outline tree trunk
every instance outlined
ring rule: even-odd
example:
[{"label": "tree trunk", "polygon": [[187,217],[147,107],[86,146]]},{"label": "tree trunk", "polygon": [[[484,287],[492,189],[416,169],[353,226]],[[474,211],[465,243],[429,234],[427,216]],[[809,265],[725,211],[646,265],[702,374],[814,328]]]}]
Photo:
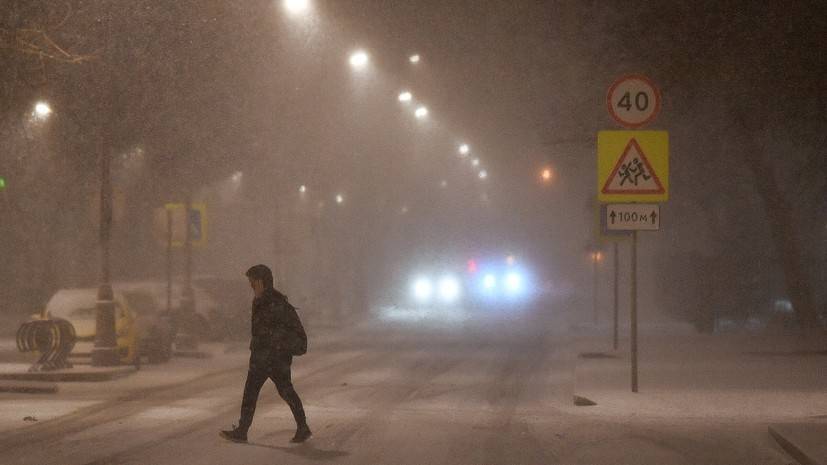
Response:
[{"label": "tree trunk", "polygon": [[808,331],[819,327],[813,296],[813,288],[803,262],[801,246],[790,205],[785,198],[777,183],[772,167],[760,151],[753,149],[743,153],[742,157],[754,176],[756,189],[763,201],[769,224],[771,236],[782,263],[787,293],[801,327]]}]

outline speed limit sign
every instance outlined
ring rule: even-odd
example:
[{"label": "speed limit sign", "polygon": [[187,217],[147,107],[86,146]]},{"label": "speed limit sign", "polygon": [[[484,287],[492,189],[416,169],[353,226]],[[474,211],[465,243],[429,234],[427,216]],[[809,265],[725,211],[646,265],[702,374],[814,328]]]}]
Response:
[{"label": "speed limit sign", "polygon": [[640,75],[629,75],[619,79],[610,86],[607,96],[607,104],[609,113],[621,126],[631,129],[639,128],[654,120],[660,110],[661,102],[660,92],[647,77]]}]

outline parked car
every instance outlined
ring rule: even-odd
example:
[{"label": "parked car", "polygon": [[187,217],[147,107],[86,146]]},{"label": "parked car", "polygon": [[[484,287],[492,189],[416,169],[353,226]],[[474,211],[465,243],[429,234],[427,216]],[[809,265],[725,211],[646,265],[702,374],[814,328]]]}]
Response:
[{"label": "parked car", "polygon": [[[139,364],[142,356],[147,356],[151,364],[169,360],[171,353],[172,333],[169,325],[161,315],[153,312],[157,307],[151,294],[130,288],[125,291],[115,288],[113,294],[115,318],[116,343],[121,363],[126,364]],[[93,348],[96,331],[97,299],[97,288],[82,288],[78,289],[62,289],[53,295],[38,318],[61,318],[67,320],[74,326],[77,337],[77,343],[72,353],[73,357],[90,356]]]},{"label": "parked car", "polygon": [[[182,288],[179,283],[175,282],[172,287],[170,317],[178,332],[187,332],[194,333],[200,340],[213,340],[220,339],[222,329],[224,324],[218,304],[199,286],[193,284],[193,290],[195,305],[193,315],[186,316],[177,314],[181,304]],[[166,310],[167,306],[167,283],[159,281],[144,281],[124,284],[133,288],[139,288],[151,293],[160,308]],[[179,321],[175,321],[176,316],[180,316]]]},{"label": "parked car", "polygon": [[[96,332],[97,288],[83,288],[81,289],[62,289],[56,292],[49,300],[39,318],[49,319],[58,318],[68,320],[74,327],[77,338],[77,342],[72,352],[74,357],[91,355]],[[117,347],[121,363],[127,364],[138,363],[138,339],[134,322],[134,313],[121,293],[115,292],[113,298],[114,302],[116,339]]]},{"label": "parked car", "polygon": [[174,338],[174,332],[171,315],[165,308],[161,306],[152,291],[138,284],[124,283],[116,283],[115,288],[123,294],[136,316],[135,322],[137,333],[141,336],[139,340],[139,353],[147,358],[150,363],[162,363],[168,361],[171,357]]}]

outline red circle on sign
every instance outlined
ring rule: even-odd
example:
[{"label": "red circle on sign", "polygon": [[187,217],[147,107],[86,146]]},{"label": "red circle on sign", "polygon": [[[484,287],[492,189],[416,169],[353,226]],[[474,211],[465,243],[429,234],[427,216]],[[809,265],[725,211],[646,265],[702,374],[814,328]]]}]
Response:
[{"label": "red circle on sign", "polygon": [[[639,128],[649,123],[655,119],[659,113],[661,105],[661,95],[658,89],[648,77],[638,74],[626,75],[616,80],[610,87],[607,94],[607,108],[610,115],[617,123],[624,127],[631,129]],[[641,121],[635,122],[626,121],[615,112],[613,103],[612,96],[616,89],[628,81],[638,81],[642,82],[651,88],[655,101],[653,110],[650,115]]]}]

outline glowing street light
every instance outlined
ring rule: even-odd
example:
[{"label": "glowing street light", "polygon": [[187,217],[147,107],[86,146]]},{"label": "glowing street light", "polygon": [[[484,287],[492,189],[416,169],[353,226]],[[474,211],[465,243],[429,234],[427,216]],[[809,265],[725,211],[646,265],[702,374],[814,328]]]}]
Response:
[{"label": "glowing street light", "polygon": [[362,50],[357,50],[350,55],[349,61],[351,66],[355,69],[363,69],[367,64],[369,60],[368,54]]},{"label": "glowing street light", "polygon": [[466,155],[470,152],[470,148],[467,143],[466,145],[464,143],[459,146],[459,153],[464,156],[465,155]]},{"label": "glowing street light", "polygon": [[412,98],[412,93],[408,91],[404,91],[399,94],[398,99],[401,102],[406,103],[411,102]]},{"label": "glowing street light", "polygon": [[485,179],[488,177],[488,174],[486,170],[481,170],[478,175],[480,179],[484,180]]},{"label": "glowing street light", "polygon": [[284,0],[283,4],[286,10],[291,14],[300,14],[306,12],[310,7],[309,0]]},{"label": "glowing street light", "polygon": [[420,61],[420,55],[418,54],[414,54],[409,57],[409,59],[410,63],[415,64],[419,63]]},{"label": "glowing street light", "polygon": [[415,114],[416,118],[421,119],[423,119],[427,117],[429,112],[428,113],[428,109],[424,106],[421,106],[416,109]]},{"label": "glowing street light", "polygon": [[549,183],[552,181],[553,177],[553,171],[549,168],[544,168],[541,172],[540,176],[543,182],[545,183]]},{"label": "glowing street light", "polygon": [[299,188],[299,192],[302,194],[306,193],[307,189],[306,185],[301,185]]},{"label": "glowing street light", "polygon": [[471,161],[472,165],[472,166],[476,167],[480,165],[480,160],[477,158],[476,158]]},{"label": "glowing street light", "polygon": [[341,204],[344,202],[344,198],[342,194],[337,194],[335,198],[337,204]]},{"label": "glowing street light", "polygon": [[244,174],[240,171],[236,171],[231,177],[232,182],[236,184],[238,184],[242,181],[243,175]]},{"label": "glowing street light", "polygon": [[41,101],[36,103],[34,109],[34,113],[35,117],[41,120],[47,119],[52,112],[50,105],[45,102]]}]

